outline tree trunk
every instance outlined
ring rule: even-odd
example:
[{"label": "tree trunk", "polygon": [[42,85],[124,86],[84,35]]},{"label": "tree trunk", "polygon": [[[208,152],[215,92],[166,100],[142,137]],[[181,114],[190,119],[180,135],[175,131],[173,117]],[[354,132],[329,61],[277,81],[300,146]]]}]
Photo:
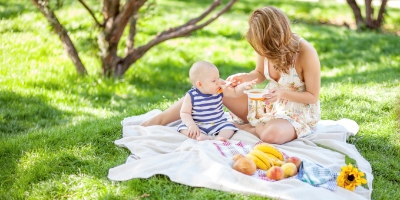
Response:
[{"label": "tree trunk", "polygon": [[87,72],[84,66],[81,61],[77,51],[67,32],[61,24],[60,24],[58,19],[48,5],[48,1],[32,0],[31,0],[33,3],[40,11],[43,14],[54,29],[54,30],[59,37],[62,42],[64,48],[67,52],[70,58],[73,62],[76,68],[78,74],[82,75],[86,75],[88,73]]},{"label": "tree trunk", "polygon": [[347,0],[347,2],[353,11],[355,17],[357,28],[360,29],[366,28],[371,29],[377,29],[381,28],[384,18],[385,8],[388,0],[382,0],[378,15],[376,19],[374,19],[374,10],[372,6],[372,0],[365,0],[365,5],[366,9],[365,12],[366,14],[364,19],[361,14],[361,11],[356,1],[357,0]]},{"label": "tree trunk", "polygon": [[382,0],[380,8],[378,13],[377,22],[378,27],[381,27],[384,19],[385,10],[388,0]]},{"label": "tree trunk", "polygon": [[362,15],[361,12],[361,11],[356,1],[354,0],[347,0],[348,3],[353,11],[353,12],[356,22],[357,27],[358,27],[363,24],[364,24],[364,20]]},{"label": "tree trunk", "polygon": [[365,0],[366,12],[366,19],[365,23],[368,28],[371,29],[377,29],[381,28],[383,20],[383,14],[384,14],[387,1],[388,0],[383,0],[381,1],[381,5],[379,11],[378,16],[375,20],[374,17],[374,10],[372,6],[372,0]]},{"label": "tree trunk", "polygon": [[147,0],[127,0],[127,1],[120,11],[120,4],[119,0],[104,0],[103,7],[103,13],[105,24],[105,28],[103,32],[99,35],[98,41],[102,54],[101,53],[102,61],[102,72],[104,77],[111,77],[116,75],[115,73],[117,70],[117,66],[121,65],[122,59],[117,54],[118,44],[125,28],[131,18],[136,14],[146,1]]},{"label": "tree trunk", "polygon": [[373,15],[374,11],[372,7],[372,0],[365,0],[366,14],[365,21],[365,25],[366,23],[367,27],[374,27]]}]

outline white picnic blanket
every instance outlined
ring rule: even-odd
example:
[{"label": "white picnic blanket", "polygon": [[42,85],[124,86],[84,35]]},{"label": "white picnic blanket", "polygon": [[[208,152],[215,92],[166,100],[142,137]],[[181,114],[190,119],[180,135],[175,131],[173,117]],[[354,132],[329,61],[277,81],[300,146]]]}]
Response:
[{"label": "white picnic blanket", "polygon": [[122,121],[123,131],[122,139],[114,141],[116,145],[129,149],[132,154],[128,156],[126,162],[109,170],[108,179],[116,181],[124,181],[135,178],[147,178],[157,174],[167,175],[171,181],[195,187],[204,187],[223,191],[246,194],[252,194],[281,199],[353,199],[371,199],[373,174],[370,163],[364,159],[353,145],[346,143],[348,137],[357,133],[360,127],[353,120],[345,119],[336,121],[328,120],[323,120],[319,122],[315,131],[309,137],[295,140],[291,142],[275,146],[288,156],[296,156],[310,164],[316,164],[329,172],[338,173],[345,164],[344,155],[316,145],[318,143],[340,151],[346,154],[357,161],[358,168],[366,174],[369,189],[359,186],[354,191],[350,191],[335,185],[330,189],[309,184],[293,177],[273,182],[260,178],[259,172],[252,176],[245,175],[232,169],[233,162],[231,158],[235,151],[245,152],[260,140],[246,131],[238,131],[228,143],[212,140],[200,142],[186,137],[177,132],[174,126],[180,122],[171,123],[167,126],[157,126],[143,127],[138,125],[143,121],[162,112],[159,110],[153,110],[142,115],[126,118]]}]

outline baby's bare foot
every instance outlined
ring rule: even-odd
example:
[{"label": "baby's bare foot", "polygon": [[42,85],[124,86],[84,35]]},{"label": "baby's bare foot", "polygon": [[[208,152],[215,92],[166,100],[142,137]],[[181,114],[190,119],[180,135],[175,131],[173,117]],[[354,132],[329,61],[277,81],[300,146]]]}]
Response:
[{"label": "baby's bare foot", "polygon": [[199,141],[210,140],[212,139],[206,135],[202,134],[199,134],[201,135],[197,137],[198,142]]},{"label": "baby's bare foot", "polygon": [[223,141],[223,142],[227,142],[229,141],[225,138],[221,136],[218,136],[214,138],[214,140]]}]

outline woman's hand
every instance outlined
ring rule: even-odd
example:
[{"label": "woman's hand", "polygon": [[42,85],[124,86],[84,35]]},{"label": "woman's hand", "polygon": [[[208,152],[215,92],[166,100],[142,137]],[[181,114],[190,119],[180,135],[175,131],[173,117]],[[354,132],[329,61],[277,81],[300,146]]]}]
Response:
[{"label": "woman's hand", "polygon": [[283,94],[285,90],[276,88],[272,89],[271,89],[268,94],[266,94],[262,97],[266,98],[264,100],[265,103],[270,102],[275,102],[282,98]]},{"label": "woman's hand", "polygon": [[233,87],[235,87],[240,84],[244,82],[245,82],[245,77],[249,74],[245,73],[237,73],[239,74],[235,74],[230,76],[225,80],[228,81],[233,82],[230,85]]},{"label": "woman's hand", "polygon": [[257,83],[258,79],[254,79],[254,80],[247,82],[242,83],[241,85],[244,89],[242,90],[247,90],[252,89],[253,86]]}]

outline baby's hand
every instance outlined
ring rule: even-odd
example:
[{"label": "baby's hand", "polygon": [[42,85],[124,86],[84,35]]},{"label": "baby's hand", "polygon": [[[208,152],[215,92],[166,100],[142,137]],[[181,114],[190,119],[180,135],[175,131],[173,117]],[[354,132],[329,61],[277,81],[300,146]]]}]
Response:
[{"label": "baby's hand", "polygon": [[200,135],[201,134],[200,130],[197,125],[191,125],[193,126],[189,126],[188,129],[188,137],[193,139],[197,139]]}]

